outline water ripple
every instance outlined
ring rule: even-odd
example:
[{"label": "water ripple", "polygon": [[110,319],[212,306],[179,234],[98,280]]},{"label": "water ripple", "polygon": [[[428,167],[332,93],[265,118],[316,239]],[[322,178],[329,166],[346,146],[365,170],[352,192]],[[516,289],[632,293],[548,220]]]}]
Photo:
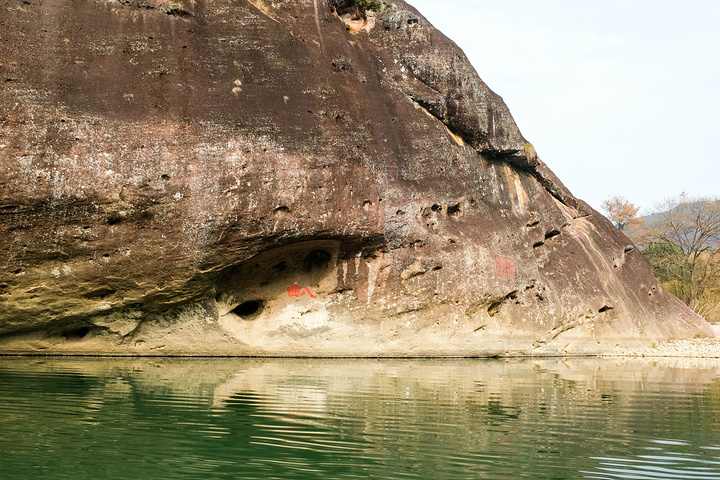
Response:
[{"label": "water ripple", "polygon": [[633,439],[633,443],[640,444],[647,443],[644,448],[654,452],[653,454],[639,454],[632,458],[610,457],[590,457],[598,462],[598,466],[594,470],[583,471],[585,478],[602,479],[655,479],[659,478],[668,479],[720,479],[720,456],[712,456],[707,453],[718,448],[714,447],[698,446],[682,441],[663,439]]},{"label": "water ripple", "polygon": [[463,479],[585,478],[602,479],[720,479],[720,387],[717,370],[662,368],[650,363],[624,364],[597,360],[517,362],[493,361],[280,361],[270,360],[218,361],[120,361],[45,361],[41,364],[0,358],[0,471],[3,479],[49,478],[81,480],[98,478],[223,479]]}]

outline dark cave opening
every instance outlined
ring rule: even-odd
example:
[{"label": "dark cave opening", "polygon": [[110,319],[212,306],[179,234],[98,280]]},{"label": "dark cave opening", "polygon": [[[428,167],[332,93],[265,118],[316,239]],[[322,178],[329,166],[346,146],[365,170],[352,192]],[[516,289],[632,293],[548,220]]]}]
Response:
[{"label": "dark cave opening", "polygon": [[262,301],[258,300],[251,300],[242,303],[234,308],[231,312],[243,318],[250,317],[259,313],[262,311]]}]

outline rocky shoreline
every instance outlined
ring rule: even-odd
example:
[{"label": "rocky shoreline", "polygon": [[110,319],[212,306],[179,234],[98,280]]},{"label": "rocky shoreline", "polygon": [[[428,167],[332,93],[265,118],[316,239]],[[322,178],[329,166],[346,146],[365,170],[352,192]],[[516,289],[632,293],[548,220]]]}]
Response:
[{"label": "rocky shoreline", "polygon": [[688,340],[676,340],[653,345],[647,348],[635,350],[626,350],[612,354],[602,355],[606,357],[624,356],[637,357],[673,357],[696,358],[720,358],[720,324],[714,324],[712,327],[717,337]]}]

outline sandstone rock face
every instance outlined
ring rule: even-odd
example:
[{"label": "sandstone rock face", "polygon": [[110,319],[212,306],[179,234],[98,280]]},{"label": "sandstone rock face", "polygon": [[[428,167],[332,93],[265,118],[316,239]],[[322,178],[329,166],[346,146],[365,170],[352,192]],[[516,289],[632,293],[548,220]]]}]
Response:
[{"label": "sandstone rock face", "polygon": [[329,0],[0,0],[0,353],[22,353],[353,356],[492,355],[551,355],[599,353],[667,339],[713,335],[709,325],[660,288],[641,254],[602,217],[567,191],[522,136],[503,101],[481,81],[463,53],[411,7],[399,0],[386,0],[376,12],[362,9],[368,2]]}]

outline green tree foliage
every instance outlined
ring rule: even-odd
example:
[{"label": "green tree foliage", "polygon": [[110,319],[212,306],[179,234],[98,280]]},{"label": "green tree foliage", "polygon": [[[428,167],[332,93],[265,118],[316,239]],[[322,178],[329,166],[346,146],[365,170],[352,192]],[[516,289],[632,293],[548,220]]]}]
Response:
[{"label": "green tree foliage", "polygon": [[644,255],[652,265],[654,272],[658,277],[663,279],[678,278],[682,276],[682,272],[679,270],[679,266],[683,264],[684,252],[680,247],[665,238],[657,241],[653,241],[646,246],[643,250]]},{"label": "green tree foliage", "polygon": [[720,199],[716,198],[691,199],[683,195],[666,201],[659,207],[657,212],[647,217],[646,221],[642,226],[633,226],[633,236],[651,265],[656,275],[666,289],[675,295],[698,313],[710,320],[720,320]]}]

